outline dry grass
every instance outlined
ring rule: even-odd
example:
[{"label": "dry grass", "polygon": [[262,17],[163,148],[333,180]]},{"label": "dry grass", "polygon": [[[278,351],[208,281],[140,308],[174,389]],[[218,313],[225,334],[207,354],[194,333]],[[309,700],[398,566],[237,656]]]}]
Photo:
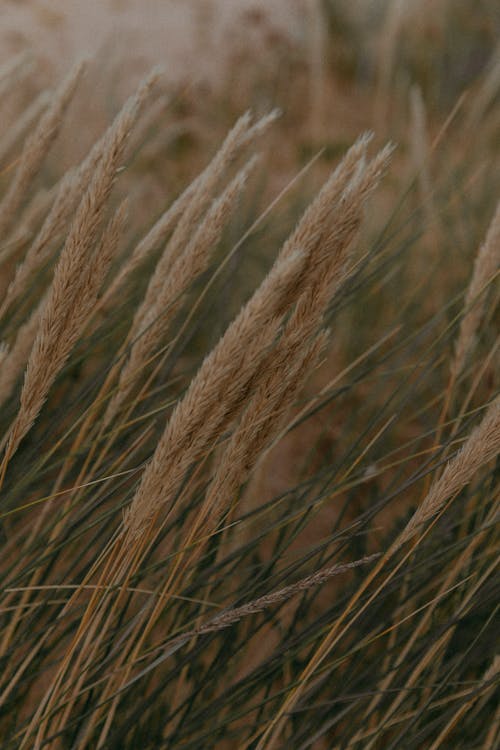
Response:
[{"label": "dry grass", "polygon": [[[329,129],[321,94],[331,81],[327,49],[336,21],[333,5],[313,3],[308,23],[324,54],[307,47],[314,105],[299,134],[286,132],[295,101],[282,121],[274,109],[259,119],[246,112],[222,137],[222,123],[210,143],[214,156],[198,145],[167,157],[191,174],[148,212],[143,200],[153,166],[142,157],[165,125],[157,120],[167,101],[158,70],[142,82],[80,162],[61,173],[51,152],[71,98],[79,99],[79,66],[52,96],[33,97],[0,141],[0,175],[1,345],[0,349],[1,461],[0,738],[6,748],[280,748],[494,748],[498,740],[495,574],[498,562],[498,456],[500,448],[498,377],[499,177],[491,167],[496,152],[492,73],[486,67],[456,104],[437,113],[424,79],[400,92],[394,71],[407,21],[402,3],[391,3],[381,28],[372,115],[382,132],[350,138],[339,159],[323,151],[293,179],[287,177],[304,131],[319,146]],[[30,77],[21,56],[0,70],[0,98]],[[480,110],[482,128],[466,161],[461,154]],[[284,189],[275,191],[275,164]],[[397,128],[384,126],[392,110]],[[397,113],[409,108],[406,126]],[[385,145],[396,134],[399,146]]]}]

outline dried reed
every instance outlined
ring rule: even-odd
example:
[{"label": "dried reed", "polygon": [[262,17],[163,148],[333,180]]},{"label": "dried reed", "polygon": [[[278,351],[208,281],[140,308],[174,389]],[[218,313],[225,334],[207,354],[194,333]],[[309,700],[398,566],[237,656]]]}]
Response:
[{"label": "dried reed", "polygon": [[[318,264],[321,257],[329,251],[328,240],[337,239],[336,253],[330,260],[333,278],[344,264],[338,258],[351,242],[359,221],[359,212],[364,198],[379,179],[390,155],[389,151],[384,151],[367,169],[365,177],[359,179],[356,168],[366,146],[366,139],[362,139],[348,153],[340,167],[336,169],[283,248],[270,272],[212,351],[206,358],[183,400],[176,406],[152,459],[146,470],[127,517],[127,524],[137,535],[144,525],[144,519],[154,519],[161,505],[175,492],[180,472],[172,469],[182,454],[182,466],[190,463],[209,446],[211,437],[202,441],[201,437],[212,410],[233,414],[233,404],[228,397],[228,386],[231,381],[237,380],[242,354],[253,336],[275,318],[279,319],[294,302],[309,280],[306,269],[310,266],[310,276],[325,272]],[[329,223],[333,201],[339,200],[354,174],[356,187],[346,193],[337,210],[341,225],[332,227]],[[167,474],[173,471],[175,482]],[[333,281],[328,277],[328,288]]]},{"label": "dried reed", "polygon": [[[152,306],[170,270],[171,265],[178,255],[189,243],[193,228],[201,219],[212,198],[214,191],[229,167],[245,145],[266,129],[275,117],[274,112],[263,118],[252,126],[250,113],[246,112],[236,123],[225,139],[223,143],[210,163],[193,185],[188,202],[167,245],[158,262],[149,282],[141,310],[142,316]],[[135,317],[132,333],[136,332],[141,321],[139,311]]]},{"label": "dried reed", "polygon": [[482,466],[497,458],[500,451],[500,397],[497,397],[488,407],[480,424],[475,427],[460,450],[446,465],[440,477],[434,482],[426,496],[396,541],[394,549],[398,548],[409,540],[420,530],[422,526],[440,511],[448,500],[457,495],[475,476]]},{"label": "dried reed", "polygon": [[20,401],[20,407],[10,432],[6,452],[6,461],[13,454],[39,414],[51,386],[60,370],[64,365],[91,313],[108,267],[109,258],[96,252],[94,247],[107,203],[125,147],[128,136],[138,115],[140,107],[156,78],[156,73],[143,83],[136,95],[130,98],[118,116],[108,136],[103,155],[90,184],[80,204],[55,270],[47,302],[44,306],[37,334],[28,363]]},{"label": "dried reed", "polygon": [[215,200],[184,250],[178,256],[165,280],[155,296],[154,302],[148,300],[148,294],[138,309],[132,327],[137,336],[131,347],[130,356],[121,370],[116,392],[109,404],[103,419],[106,426],[116,414],[121,405],[130,392],[161,339],[164,332],[181,305],[183,295],[193,281],[206,269],[211,254],[219,241],[222,231],[230,216],[237,198],[243,189],[255,161],[251,160],[236,176],[220,196]]},{"label": "dried reed", "polygon": [[488,287],[498,272],[500,265],[500,205],[499,203],[489,228],[484,242],[479,249],[474,265],[472,276],[465,296],[464,305],[465,311],[460,323],[460,327],[455,346],[454,356],[451,367],[452,378],[456,380],[462,372],[467,360],[474,348],[477,334],[485,305],[485,297]]}]

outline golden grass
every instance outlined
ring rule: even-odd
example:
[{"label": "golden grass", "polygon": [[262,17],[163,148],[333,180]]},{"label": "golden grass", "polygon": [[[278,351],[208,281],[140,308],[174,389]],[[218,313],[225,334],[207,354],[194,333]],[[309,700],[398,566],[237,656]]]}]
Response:
[{"label": "golden grass", "polygon": [[[2,279],[0,362],[2,575],[0,615],[0,732],[6,749],[175,747],[296,748],[462,747],[475,735],[481,748],[495,747],[493,688],[499,672],[490,630],[496,613],[490,587],[498,556],[496,463],[500,449],[496,317],[500,209],[486,205],[469,226],[462,206],[482,205],[489,190],[483,144],[476,161],[462,169],[455,158],[463,135],[454,118],[487,111],[485,82],[438,124],[425,108],[425,91],[414,87],[409,97],[412,120],[406,143],[374,147],[370,133],[354,139],[311,197],[285,201],[286,189],[266,208],[270,149],[279,114],[239,116],[214,153],[144,226],[137,227],[138,199],[127,187],[144,179],[137,153],[165,104],[156,70],[144,79],[82,161],[40,186],[42,170],[82,73],[79,65],[54,94],[33,99],[0,143],[0,160],[31,130],[10,168],[1,174],[0,220]],[[391,83],[404,16],[401,4],[389,5],[375,99],[376,121],[384,122],[391,106]],[[327,62],[309,50],[315,75],[314,107],[308,127],[320,142],[327,126],[319,95],[328,77]],[[21,57],[0,71],[0,84],[11,88],[24,70]],[[472,269],[453,269],[450,257],[457,242],[466,247]],[[319,5],[313,7],[314,34],[326,44]],[[260,263],[265,269],[245,271],[243,295],[238,264]],[[272,491],[281,469],[288,478],[285,492]],[[472,265],[478,234],[486,235]]]}]

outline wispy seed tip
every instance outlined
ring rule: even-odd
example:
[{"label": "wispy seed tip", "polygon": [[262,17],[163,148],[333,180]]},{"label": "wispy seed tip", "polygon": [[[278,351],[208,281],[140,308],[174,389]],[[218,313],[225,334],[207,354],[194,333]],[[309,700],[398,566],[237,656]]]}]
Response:
[{"label": "wispy seed tip", "polygon": [[374,137],[374,132],[372,131],[366,131],[357,139],[356,143],[365,148],[366,148],[373,139]]}]

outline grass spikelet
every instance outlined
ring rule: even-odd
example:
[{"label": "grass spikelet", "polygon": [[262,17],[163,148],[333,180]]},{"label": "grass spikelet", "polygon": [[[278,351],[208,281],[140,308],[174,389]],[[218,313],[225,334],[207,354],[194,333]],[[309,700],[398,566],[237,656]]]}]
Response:
[{"label": "grass spikelet", "polygon": [[50,257],[51,250],[55,242],[59,240],[66,221],[75,206],[75,198],[78,194],[75,189],[76,177],[74,171],[70,170],[64,177],[48,214],[43,224],[28,250],[22,262],[17,266],[14,277],[8,287],[0,308],[0,317],[2,317],[17,298],[24,292],[29,281]]},{"label": "grass spikelet", "polygon": [[[107,137],[106,149],[87,191],[82,199],[54,273],[54,277],[28,364],[20,400],[20,408],[10,433],[4,464],[15,451],[36,418],[58,373],[63,366],[86,323],[96,301],[107,267],[98,253],[93,250],[104,212],[116,175],[129,133],[138,115],[139,109],[155,78],[149,78],[127,102]],[[86,272],[81,273],[82,265]]]},{"label": "grass spikelet", "polygon": [[[67,171],[62,180],[51,208],[41,228],[29,249],[23,261],[17,268],[14,278],[10,284],[0,307],[0,318],[9,307],[24,290],[29,281],[49,258],[54,245],[60,238],[68,219],[74,211],[82,195],[88,187],[90,181],[106,149],[108,141],[114,138],[119,129],[123,126],[130,114],[124,110],[122,115],[125,119],[123,123],[118,119],[94,145],[87,156],[77,168]],[[145,97],[158,76],[155,71],[145,86]]]},{"label": "grass spikelet", "polygon": [[366,565],[375,560],[379,555],[372,555],[349,563],[341,563],[319,570],[304,578],[279,590],[271,592],[253,601],[223,612],[192,631],[179,636],[166,644],[159,658],[161,659],[172,654],[176,650],[193,638],[220,630],[232,626],[243,618],[259,613],[270,607],[275,606],[313,587],[320,586],[328,581],[334,576],[341,574],[359,566]]},{"label": "grass spikelet", "polygon": [[[132,529],[143,528],[143,518],[153,519],[157,515],[160,495],[164,504],[177,487],[169,482],[170,492],[165,493],[165,479],[161,479],[173,464],[180,451],[184,451],[184,462],[189,458],[189,441],[200,424],[209,417],[211,404],[219,406],[226,400],[228,413],[232,413],[233,409],[227,398],[227,380],[241,377],[238,370],[241,355],[256,332],[275,318],[279,320],[296,300],[301,288],[305,289],[316,267],[310,256],[320,247],[324,235],[330,236],[339,230],[326,221],[332,212],[330,201],[336,196],[340,197],[354,174],[357,162],[366,145],[363,138],[347,155],[341,165],[334,173],[281,251],[271,271],[204,362],[184,398],[177,406],[169,421],[151,462],[144,473],[142,482],[132,503],[127,523]],[[386,165],[391,152],[385,151],[375,159],[367,174],[350,194],[363,197],[372,189]],[[349,245],[359,222],[359,214],[355,220],[347,214],[347,221],[339,234],[339,250]],[[336,254],[331,261],[334,270],[327,278],[328,284],[321,284],[323,289],[331,290],[331,275],[335,278],[339,267]],[[320,309],[322,316],[327,296],[322,295]],[[295,278],[291,280],[287,277],[290,270],[295,270]],[[141,519],[140,525],[134,520],[136,516]],[[309,262],[312,270],[307,273]],[[145,512],[144,505],[151,506]],[[291,258],[297,259],[290,265]],[[345,207],[342,203],[342,216]]]},{"label": "grass spikelet", "polygon": [[322,240],[326,230],[330,225],[331,216],[348,185],[365,160],[367,146],[371,139],[371,134],[364,134],[351,147],[325,183],[316,198],[304,214],[296,228],[286,242],[281,252],[281,257],[285,257],[299,248],[306,254],[310,254],[315,246]]},{"label": "grass spikelet", "polygon": [[457,495],[476,475],[482,466],[497,458],[500,452],[500,399],[498,396],[488,407],[479,425],[473,430],[460,450],[447,464],[438,480],[434,482],[426,496],[396,541],[397,548],[412,538],[424,524],[437,514],[444,506],[447,501]]},{"label": "grass spikelet", "polygon": [[246,481],[262,453],[280,432],[288,411],[307,376],[314,367],[326,342],[326,335],[319,336],[302,352],[298,353],[292,337],[287,337],[285,333],[277,348],[267,360],[264,375],[256,386],[238,425],[221,457],[212,483],[208,491],[208,529],[204,529],[205,533],[210,532],[219,519],[221,514],[230,508],[231,502],[238,488]]},{"label": "grass spikelet", "polygon": [[169,234],[172,230],[189,203],[196,189],[197,181],[194,180],[159,218],[143,238],[138,242],[130,256],[118,271],[105,293],[103,304],[111,300],[126,281],[150,254],[157,248],[165,243]]},{"label": "grass spikelet", "polygon": [[477,333],[485,305],[485,296],[488,287],[500,267],[500,204],[498,204],[484,242],[481,246],[475,260],[471,279],[464,299],[464,314],[461,320],[451,368],[452,377],[456,380],[462,372],[467,360],[474,348]]},{"label": "grass spikelet", "polygon": [[[211,200],[217,186],[223,178],[227,170],[247,143],[257,135],[261,134],[274,119],[272,114],[263,118],[252,126],[250,113],[248,111],[238,120],[209,164],[194,183],[190,192],[190,198],[165,249],[158,262],[147,289],[143,305],[143,310],[147,310],[152,305],[170,270],[172,264],[178,255],[189,242],[193,227],[198,224]],[[140,322],[137,315],[135,325]]]},{"label": "grass spikelet", "polygon": [[172,497],[190,466],[204,455],[227,424],[239,414],[249,387],[258,369],[264,365],[266,357],[279,328],[279,320],[275,319],[267,324],[243,350],[235,351],[233,360],[216,362],[218,378],[205,383],[199,372],[188,391],[170,418],[150,463],[145,470],[139,486],[125,517],[125,532],[134,540],[146,540],[163,506],[169,513],[172,509]]},{"label": "grass spikelet", "polygon": [[[236,395],[246,386],[241,370],[243,343],[263,325],[269,325],[274,317],[276,326],[284,312],[283,303],[286,298],[292,305],[294,298],[290,297],[291,279],[296,286],[299,268],[304,268],[304,254],[295,253],[285,244],[286,251],[281,253],[269,275],[205,361],[182,402],[177,407],[169,421],[151,462],[146,469],[127,515],[125,525],[128,536],[144,544],[149,536],[151,526],[161,507],[175,491],[184,471],[210,444],[217,429],[234,415],[234,398],[230,398],[229,384],[235,376],[240,388],[231,387]],[[294,393],[311,358],[317,354],[317,343],[298,364],[300,375],[292,379]],[[370,173],[370,178],[379,176],[387,158],[385,152],[383,158],[377,159]],[[348,158],[345,180],[341,189],[336,185],[339,195],[352,175],[356,161],[352,165]],[[313,250],[318,241],[318,229],[312,221],[315,241],[308,246]],[[371,181],[367,178],[362,194],[368,191]],[[320,197],[321,210],[325,204],[325,190]],[[290,330],[296,333],[293,323],[300,318],[300,313],[293,320]],[[323,297],[320,315],[324,312],[325,297]],[[280,390],[278,400],[287,400]],[[267,433],[264,429],[261,433],[266,443]],[[314,324],[318,324],[318,317],[313,317]],[[297,339],[290,335],[296,347]],[[306,214],[306,221],[310,221],[310,214]],[[277,330],[271,326],[272,336]],[[280,316],[275,317],[278,307]],[[365,145],[361,142],[361,151]]]},{"label": "grass spikelet", "polygon": [[236,200],[243,189],[249,174],[255,164],[253,158],[236,176],[220,196],[215,200],[193,235],[192,239],[173,264],[170,272],[159,289],[152,305],[147,296],[137,311],[131,331],[137,337],[131,348],[130,356],[121,371],[115,397],[111,401],[103,420],[106,425],[113,417],[133,386],[161,339],[164,332],[181,305],[183,295],[193,281],[205,270],[210,259],[210,254],[216,246],[233,208]]}]

